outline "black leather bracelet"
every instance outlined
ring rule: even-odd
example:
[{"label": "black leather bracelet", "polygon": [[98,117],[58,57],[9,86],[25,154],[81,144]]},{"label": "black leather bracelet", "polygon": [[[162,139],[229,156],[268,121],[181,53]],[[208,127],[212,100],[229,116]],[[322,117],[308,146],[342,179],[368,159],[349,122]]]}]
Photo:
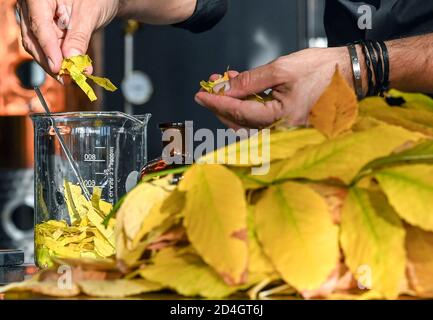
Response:
[{"label": "black leather bracelet", "polygon": [[380,79],[377,78],[378,74],[378,57],[371,41],[366,41],[365,43],[371,59],[371,64],[374,77],[374,84],[372,90],[371,95],[377,95],[378,93],[377,86]]},{"label": "black leather bracelet", "polygon": [[366,41],[360,41],[356,42],[356,43],[361,45],[363,54],[364,54],[365,62],[367,69],[368,86],[367,91],[367,96],[371,96],[374,84],[373,83],[373,73],[371,63],[371,58],[368,50],[367,49],[365,42]]},{"label": "black leather bracelet", "polygon": [[376,52],[378,60],[377,70],[376,77],[376,88],[375,90],[377,95],[382,95],[383,93],[383,89],[382,91],[384,80],[384,69],[383,56],[382,52],[381,47],[377,41],[373,41],[371,42]]},{"label": "black leather bracelet", "polygon": [[389,52],[387,47],[384,41],[378,41],[379,46],[380,45],[382,53],[383,62],[384,66],[383,70],[384,70],[382,86],[381,91],[384,92],[388,90],[389,90],[390,82],[389,78],[390,76],[390,69],[389,56]]}]

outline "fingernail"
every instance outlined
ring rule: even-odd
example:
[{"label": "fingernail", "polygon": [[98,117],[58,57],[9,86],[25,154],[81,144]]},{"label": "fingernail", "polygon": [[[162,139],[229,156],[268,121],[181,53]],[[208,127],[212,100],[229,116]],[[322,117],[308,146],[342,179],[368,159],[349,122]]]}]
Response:
[{"label": "fingernail", "polygon": [[205,107],[204,106],[204,104],[199,98],[195,97],[195,102],[201,106]]},{"label": "fingernail", "polygon": [[55,66],[54,63],[50,57],[48,57],[47,61],[48,59],[49,68],[50,66],[51,71],[53,71]]},{"label": "fingernail", "polygon": [[64,85],[64,81],[62,76],[59,75],[58,74],[56,78],[57,80],[60,84]]},{"label": "fingernail", "polygon": [[225,93],[231,90],[231,86],[229,81],[224,81],[214,86],[213,90],[215,93],[219,93],[223,92]]},{"label": "fingernail", "polygon": [[82,55],[82,52],[80,50],[72,48],[72,49],[69,50],[67,55],[68,57],[72,57]]}]

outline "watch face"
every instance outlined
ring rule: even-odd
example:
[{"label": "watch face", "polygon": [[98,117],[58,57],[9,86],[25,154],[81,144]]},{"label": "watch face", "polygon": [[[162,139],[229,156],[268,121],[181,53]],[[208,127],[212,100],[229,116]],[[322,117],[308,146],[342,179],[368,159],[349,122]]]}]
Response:
[{"label": "watch face", "polygon": [[135,71],[125,78],[122,83],[122,90],[125,100],[130,103],[134,105],[140,105],[144,104],[149,101],[153,93],[153,87],[152,82],[149,76],[141,71]]}]

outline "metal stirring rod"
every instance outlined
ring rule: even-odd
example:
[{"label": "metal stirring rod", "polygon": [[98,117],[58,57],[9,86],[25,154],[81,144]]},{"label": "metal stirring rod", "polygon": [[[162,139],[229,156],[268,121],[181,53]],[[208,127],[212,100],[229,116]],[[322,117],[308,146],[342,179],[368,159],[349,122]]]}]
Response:
[{"label": "metal stirring rod", "polygon": [[90,201],[91,196],[86,186],[77,166],[76,162],[74,161],[72,156],[62,137],[60,132],[56,125],[48,106],[39,88],[40,87],[33,87],[39,99],[41,104],[45,110],[46,113],[52,122],[52,126],[63,150],[72,169],[74,174],[77,179],[80,186],[83,191],[86,200]]}]

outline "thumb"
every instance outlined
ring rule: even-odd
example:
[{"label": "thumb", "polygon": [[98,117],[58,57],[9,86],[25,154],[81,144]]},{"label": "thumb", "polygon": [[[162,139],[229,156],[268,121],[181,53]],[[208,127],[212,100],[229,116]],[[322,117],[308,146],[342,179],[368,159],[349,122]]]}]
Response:
[{"label": "thumb", "polygon": [[67,58],[79,55],[83,55],[87,52],[92,34],[94,30],[91,26],[93,25],[90,20],[91,14],[83,17],[79,17],[82,13],[79,6],[73,7],[69,28],[66,34],[62,47],[63,56]]},{"label": "thumb", "polygon": [[86,32],[79,30],[72,30],[67,33],[65,38],[64,43],[62,47],[63,56],[67,58],[74,56],[86,54],[89,44],[91,36],[91,31]]},{"label": "thumb", "polygon": [[256,93],[260,93],[266,90],[270,89],[283,83],[284,82],[281,76],[278,75],[282,73],[278,70],[278,66],[274,61],[272,63],[241,73],[237,77],[230,79],[230,88],[225,94],[232,97],[239,98],[243,98]]}]

